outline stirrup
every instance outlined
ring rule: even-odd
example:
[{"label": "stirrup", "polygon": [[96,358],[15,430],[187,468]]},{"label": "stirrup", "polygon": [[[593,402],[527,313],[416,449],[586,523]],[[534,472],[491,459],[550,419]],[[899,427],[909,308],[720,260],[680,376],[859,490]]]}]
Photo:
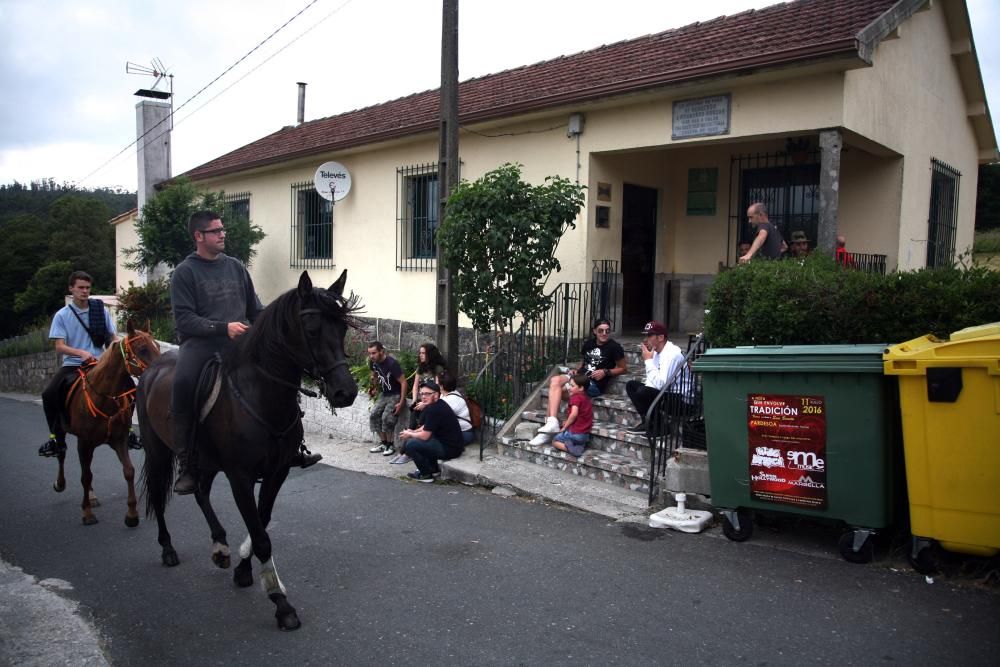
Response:
[{"label": "stirrup", "polygon": [[142,450],[142,445],[138,437],[134,432],[130,431],[127,438],[127,445],[129,449],[138,450]]},{"label": "stirrup", "polygon": [[323,458],[322,454],[314,454],[307,448],[303,445],[300,445],[299,451],[294,457],[293,462],[298,464],[302,469],[307,468],[319,462]]},{"label": "stirrup", "polygon": [[178,495],[188,495],[194,493],[197,489],[198,483],[195,474],[189,470],[183,470],[178,476],[173,487],[173,492]]}]

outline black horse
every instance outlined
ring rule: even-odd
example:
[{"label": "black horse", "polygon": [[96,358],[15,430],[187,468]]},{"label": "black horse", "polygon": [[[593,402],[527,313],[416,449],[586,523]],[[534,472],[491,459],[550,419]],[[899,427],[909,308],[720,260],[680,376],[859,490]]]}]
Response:
[{"label": "black horse", "polygon": [[[218,567],[229,568],[230,558],[226,535],[210,503],[212,481],[220,470],[228,479],[237,505],[249,534],[240,548],[241,561],[234,573],[235,584],[243,587],[252,585],[251,553],[260,560],[262,585],[275,606],[278,625],[282,630],[294,630],[301,624],[275,569],[267,528],[275,501],[303,437],[298,395],[304,373],[314,379],[332,408],[350,406],[357,394],[357,386],[349,371],[343,345],[348,326],[359,326],[353,315],[359,308],[357,297],[343,298],[346,269],[329,289],[314,288],[307,273],[303,271],[297,288],[284,293],[262,312],[248,333],[240,337],[221,361],[216,398],[203,408],[198,428],[199,482],[195,497],[210,526],[213,541],[212,560]],[[171,352],[160,357],[140,378],[137,401],[140,429],[146,456],[141,480],[147,516],[156,515],[163,565],[174,566],[179,563],[163,518],[173,481],[172,426],[169,409],[177,353]],[[254,502],[255,481],[261,480],[259,498]]]}]

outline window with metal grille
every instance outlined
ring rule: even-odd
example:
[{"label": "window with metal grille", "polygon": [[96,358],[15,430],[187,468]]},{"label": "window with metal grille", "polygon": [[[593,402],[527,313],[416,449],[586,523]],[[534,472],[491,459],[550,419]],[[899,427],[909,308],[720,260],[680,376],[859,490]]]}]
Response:
[{"label": "window with metal grille", "polygon": [[397,169],[397,231],[396,238],[397,260],[396,270],[435,270],[436,242],[435,237],[438,224],[439,191],[438,182],[438,163],[427,164],[404,167]]},{"label": "window with metal grille", "polygon": [[251,193],[247,192],[240,192],[242,193],[225,194],[222,215],[223,219],[227,225],[238,221],[243,222],[249,222],[250,218],[250,201]]},{"label": "window with metal grille", "polygon": [[317,193],[313,181],[292,184],[291,192],[290,267],[295,268],[333,268],[333,202],[324,199]]},{"label": "window with metal grille", "polygon": [[805,149],[795,152],[762,153],[734,156],[731,160],[731,187],[729,216],[730,252],[734,252],[734,259],[740,255],[736,248],[740,242],[753,242],[754,230],[746,219],[745,212],[751,203],[762,202],[767,206],[769,220],[774,224],[787,243],[793,231],[804,231],[813,248],[817,239],[819,212],[819,197],[820,155],[817,149]]},{"label": "window with metal grille", "polygon": [[954,256],[957,223],[958,201],[960,173],[945,163],[932,159],[932,175],[929,213],[926,267],[948,266],[952,263]]}]

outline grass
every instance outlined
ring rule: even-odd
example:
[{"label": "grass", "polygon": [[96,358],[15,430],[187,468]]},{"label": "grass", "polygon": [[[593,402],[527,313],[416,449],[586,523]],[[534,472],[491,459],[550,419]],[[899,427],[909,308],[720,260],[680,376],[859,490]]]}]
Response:
[{"label": "grass", "polygon": [[38,328],[23,335],[0,341],[0,358],[6,358],[54,350],[51,342],[48,337],[48,330],[44,328]]},{"label": "grass", "polygon": [[973,250],[974,253],[1000,253],[1000,229],[994,229],[975,232]]}]

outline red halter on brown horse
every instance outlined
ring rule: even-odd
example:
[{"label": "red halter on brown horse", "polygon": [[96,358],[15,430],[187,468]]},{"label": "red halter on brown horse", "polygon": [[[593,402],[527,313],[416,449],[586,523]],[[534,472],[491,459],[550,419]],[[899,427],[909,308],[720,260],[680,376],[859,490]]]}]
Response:
[{"label": "red halter on brown horse", "polygon": [[[145,330],[136,329],[130,319],[127,325],[127,336],[109,347],[95,363],[81,369],[80,375],[69,392],[66,405],[66,432],[76,435],[81,469],[81,482],[83,487],[82,520],[86,526],[98,523],[91,509],[99,504],[93,493],[91,464],[95,448],[104,443],[109,444],[119,458],[128,487],[128,507],[124,523],[131,528],[139,525],[134,484],[135,471],[129,456],[127,439],[135,402],[135,384],[131,376],[139,376],[160,354],[158,344],[149,331],[148,322]],[[61,493],[66,487],[64,470],[65,452],[58,454],[58,476],[53,488]]]}]

